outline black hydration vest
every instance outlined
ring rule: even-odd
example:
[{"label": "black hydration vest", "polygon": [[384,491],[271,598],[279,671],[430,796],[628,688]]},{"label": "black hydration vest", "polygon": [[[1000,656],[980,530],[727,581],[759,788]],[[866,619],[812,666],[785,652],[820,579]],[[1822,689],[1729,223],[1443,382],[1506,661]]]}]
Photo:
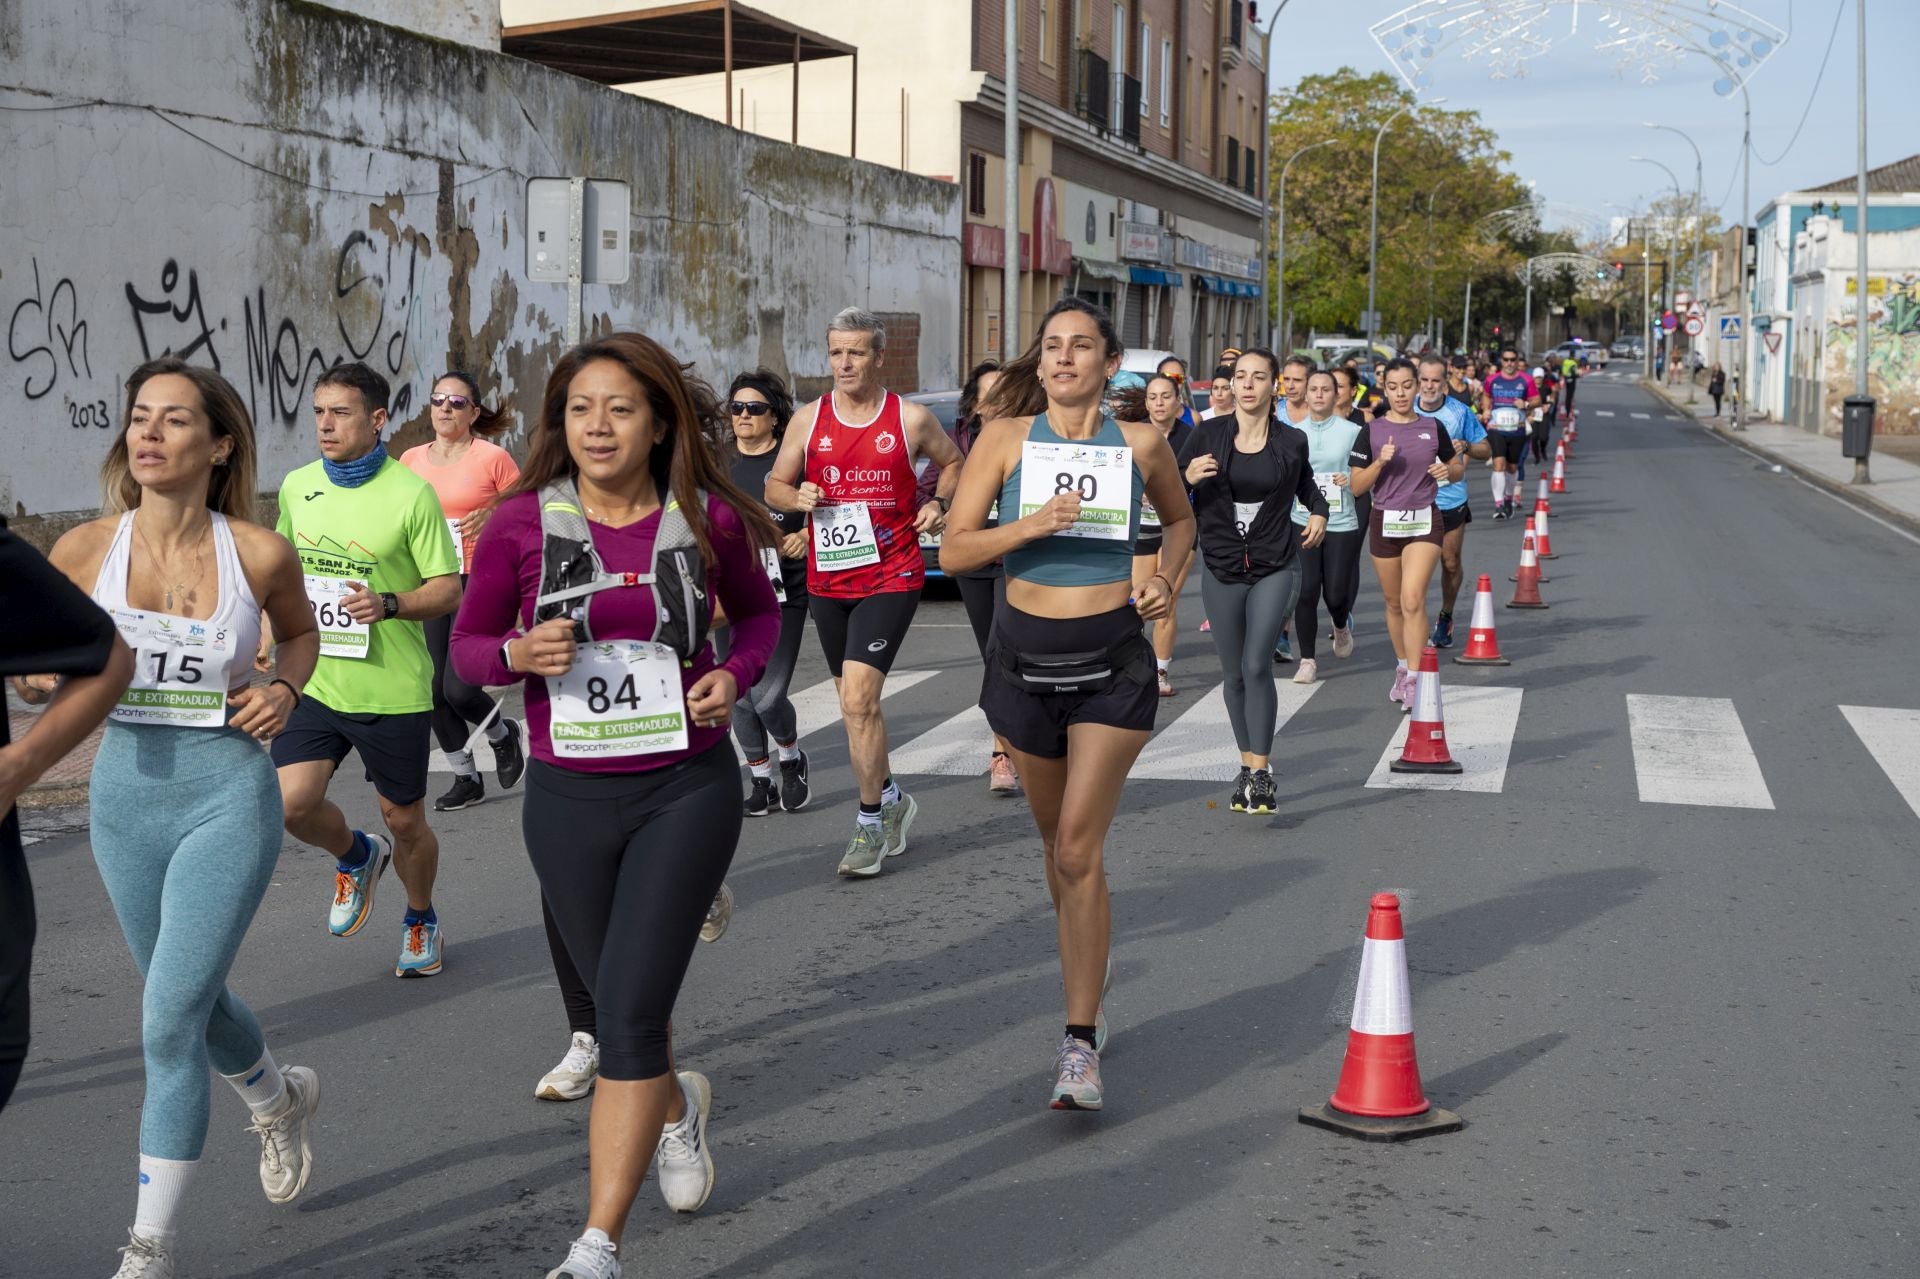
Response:
[{"label": "black hydration vest", "polygon": [[[543,572],[535,613],[536,623],[571,615],[576,642],[589,642],[593,637],[587,623],[587,600],[606,589],[646,586],[652,589],[656,612],[655,633],[644,638],[671,646],[687,663],[706,645],[713,612],[706,568],[687,518],[670,494],[662,513],[647,573],[608,573],[595,549],[574,481],[564,477],[542,486],[539,494],[543,543]],[[695,498],[705,506],[706,494],[697,490]]]}]

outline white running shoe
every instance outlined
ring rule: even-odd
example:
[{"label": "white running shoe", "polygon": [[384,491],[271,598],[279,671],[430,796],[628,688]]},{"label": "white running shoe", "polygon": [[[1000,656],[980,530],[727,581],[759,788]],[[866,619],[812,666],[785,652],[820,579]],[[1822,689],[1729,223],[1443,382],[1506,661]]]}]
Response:
[{"label": "white running shoe", "polygon": [[1096,1009],[1095,1030],[1095,1052],[1099,1053],[1105,1050],[1110,1037],[1110,1031],[1104,1008],[1104,1002],[1111,988],[1113,977],[1113,959],[1109,951],[1103,983],[1100,1006]]},{"label": "white running shoe", "polygon": [[546,1279],[620,1279],[622,1272],[616,1253],[616,1246],[597,1231],[592,1234],[584,1234],[572,1242],[567,1258],[559,1267],[547,1272]]},{"label": "white running shoe", "polygon": [[683,1071],[677,1075],[686,1106],[682,1120],[665,1128],[656,1151],[655,1168],[664,1200],[675,1212],[692,1213],[702,1208],[714,1187],[714,1168],[706,1136],[706,1123],[711,1104],[710,1086],[705,1077],[697,1072]]},{"label": "white running shoe", "polygon": [[176,1279],[176,1267],[169,1248],[160,1242],[139,1235],[129,1230],[130,1243],[120,1249],[124,1258],[112,1279]]},{"label": "white running shoe", "polygon": [[724,880],[711,904],[703,922],[699,935],[701,941],[709,943],[716,942],[726,932],[734,906],[734,896]]},{"label": "white running shoe", "polygon": [[278,1204],[292,1202],[306,1185],[312,1169],[311,1124],[320,1103],[321,1091],[316,1072],[302,1065],[283,1068],[286,1106],[272,1117],[258,1117],[248,1130],[261,1138],[260,1180],[269,1201]]},{"label": "white running shoe", "polygon": [[1056,1083],[1050,1102],[1051,1108],[1057,1110],[1100,1110],[1103,1104],[1098,1053],[1083,1041],[1069,1035],[1064,1037],[1056,1059]]},{"label": "white running shoe", "polygon": [[593,1090],[598,1073],[600,1050],[595,1037],[584,1032],[574,1032],[567,1052],[559,1064],[540,1079],[535,1091],[536,1098],[554,1101],[570,1101],[584,1098]]},{"label": "white running shoe", "polygon": [[1351,657],[1355,646],[1350,624],[1348,628],[1335,628],[1332,637],[1334,655],[1337,659],[1345,660]]},{"label": "white running shoe", "polygon": [[1317,681],[1317,660],[1312,658],[1304,658],[1300,660],[1292,682],[1297,685],[1311,685]]}]

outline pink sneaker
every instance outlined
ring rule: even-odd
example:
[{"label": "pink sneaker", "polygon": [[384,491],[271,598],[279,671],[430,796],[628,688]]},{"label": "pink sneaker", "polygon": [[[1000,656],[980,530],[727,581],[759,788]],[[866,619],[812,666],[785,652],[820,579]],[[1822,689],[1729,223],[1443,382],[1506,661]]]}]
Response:
[{"label": "pink sneaker", "polygon": [[1390,693],[1390,700],[1400,704],[1403,710],[1410,709],[1414,693],[1415,677],[1410,670],[1397,670]]},{"label": "pink sneaker", "polygon": [[1201,633],[1206,633],[1210,632],[1210,620],[1204,618],[1198,628]]}]

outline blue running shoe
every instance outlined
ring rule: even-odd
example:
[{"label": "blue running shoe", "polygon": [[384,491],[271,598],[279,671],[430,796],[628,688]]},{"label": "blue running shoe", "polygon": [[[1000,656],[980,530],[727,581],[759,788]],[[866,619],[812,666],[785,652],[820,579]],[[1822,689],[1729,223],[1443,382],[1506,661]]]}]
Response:
[{"label": "blue running shoe", "polygon": [[1441,612],[1433,627],[1429,642],[1436,648],[1445,649],[1453,646],[1453,621],[1451,613]]},{"label": "blue running shoe", "polygon": [[1293,657],[1289,637],[1283,632],[1277,639],[1273,655],[1273,661],[1284,663],[1292,663]]},{"label": "blue running shoe", "polygon": [[367,841],[371,851],[366,861],[356,870],[338,869],[336,879],[336,894],[329,913],[329,930],[336,937],[352,936],[365,924],[371,912],[376,884],[391,860],[392,848],[390,841],[379,835],[369,835],[355,831],[356,837]]},{"label": "blue running shoe", "polygon": [[442,934],[437,922],[422,921],[405,925],[403,932],[403,946],[394,970],[396,977],[409,978],[430,976],[440,973],[442,965]]}]

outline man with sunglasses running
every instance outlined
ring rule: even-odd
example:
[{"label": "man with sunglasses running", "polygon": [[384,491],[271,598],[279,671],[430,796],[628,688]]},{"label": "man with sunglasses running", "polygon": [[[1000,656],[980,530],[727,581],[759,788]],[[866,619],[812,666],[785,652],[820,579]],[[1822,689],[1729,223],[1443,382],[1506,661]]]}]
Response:
[{"label": "man with sunglasses running", "polygon": [[[828,355],[835,385],[828,395],[796,412],[765,483],[765,500],[773,510],[808,514],[811,546],[807,582],[809,606],[836,687],[859,793],[858,820],[838,870],[842,876],[877,876],[886,857],[903,853],[918,804],[892,778],[881,701],[885,681],[916,610],[926,574],[918,534],[939,531],[959,480],[961,453],[930,411],[886,389],[882,382],[885,330],[878,316],[851,306],[834,317],[828,328]],[[932,500],[918,505],[915,462],[925,456],[942,469]]]},{"label": "man with sunglasses running", "polygon": [[1508,344],[1500,349],[1498,370],[1487,377],[1485,390],[1490,408],[1488,435],[1493,457],[1492,492],[1494,502],[1493,519],[1501,520],[1513,518],[1519,470],[1527,454],[1529,436],[1527,413],[1542,403],[1538,387],[1524,368],[1516,348]]}]

